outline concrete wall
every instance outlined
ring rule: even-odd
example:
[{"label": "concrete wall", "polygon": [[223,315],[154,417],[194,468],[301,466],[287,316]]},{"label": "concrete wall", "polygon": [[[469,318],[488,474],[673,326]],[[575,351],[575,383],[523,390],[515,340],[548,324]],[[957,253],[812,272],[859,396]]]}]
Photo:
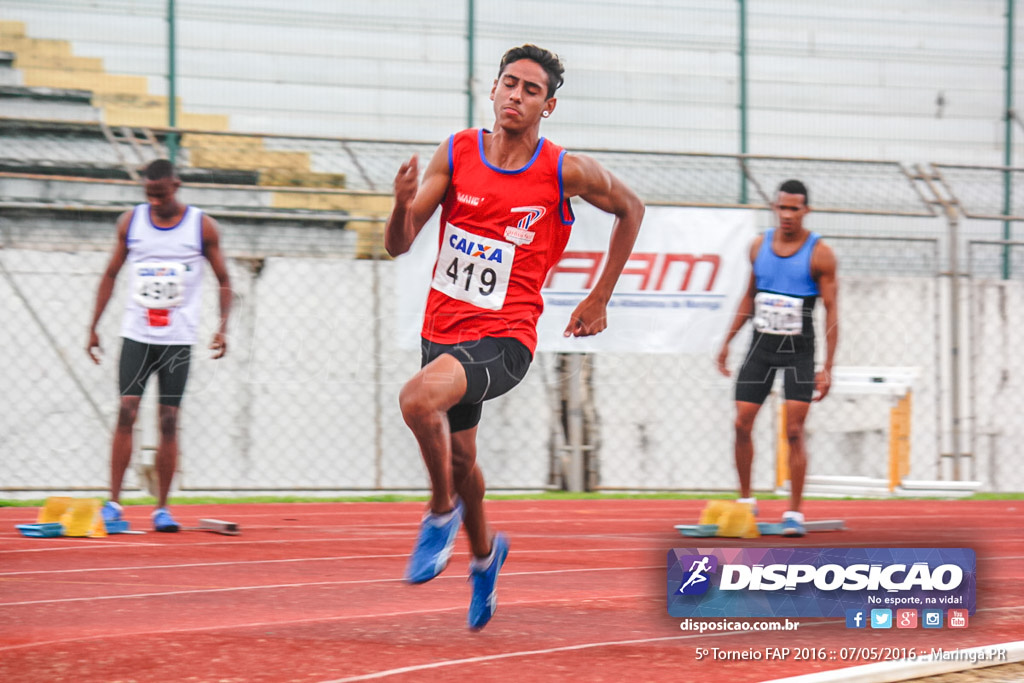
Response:
[{"label": "concrete wall", "polygon": [[[417,448],[398,412],[397,391],[418,366],[418,354],[395,347],[393,263],[335,259],[279,257],[263,261],[231,260],[230,269],[236,295],[229,356],[213,362],[205,348],[216,313],[212,276],[207,275],[203,329],[195,351],[182,424],[182,487],[192,491],[263,491],[419,489],[426,483]],[[120,288],[99,330],[106,354],[101,366],[93,366],[84,353],[85,331],[105,253],[7,249],[0,251],[0,313],[5,321],[0,338],[7,390],[0,395],[0,487],[21,492],[105,488],[110,431],[115,417]],[[597,355],[593,384],[600,436],[601,486],[632,488],[730,489],[734,484],[731,453],[732,383],[715,373],[711,356]],[[934,479],[942,438],[938,415],[943,392],[936,359],[945,315],[936,278],[848,275],[842,281],[843,334],[837,365],[919,366],[922,375],[914,388],[912,477]],[[553,356],[540,354],[523,386],[486,406],[479,453],[490,485],[499,488],[537,488],[546,486],[555,421]],[[813,409],[809,426],[813,473],[886,476],[888,400],[837,393]],[[755,485],[766,488],[774,483],[774,408],[770,402],[758,424]],[[979,406],[989,425],[1004,424],[993,461],[1008,462],[1013,449],[1013,414],[988,399]],[[985,316],[984,338],[1013,335],[1014,317]],[[1003,466],[997,483],[990,468],[978,471],[989,487],[1021,488],[1024,480]],[[1009,302],[1020,301],[1024,293],[1016,283],[999,288]],[[155,432],[144,419],[137,446],[152,445]],[[985,355],[986,360],[1017,376],[1012,359]],[[1001,402],[1024,395],[1016,383],[1006,384]],[[732,361],[737,364],[746,340],[735,340]]]}]

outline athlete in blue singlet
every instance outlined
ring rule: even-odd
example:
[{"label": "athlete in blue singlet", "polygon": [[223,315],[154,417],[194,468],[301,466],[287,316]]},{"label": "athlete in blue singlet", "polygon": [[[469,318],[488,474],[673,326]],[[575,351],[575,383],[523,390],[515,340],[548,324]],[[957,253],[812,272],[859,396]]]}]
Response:
[{"label": "athlete in blue singlet", "polygon": [[[729,344],[748,319],[752,320],[754,332],[750,348],[738,374],[736,386],[735,459],[740,485],[740,501],[756,506],[751,491],[751,469],[753,457],[752,430],[758,411],[771,390],[777,370],[783,370],[791,489],[789,510],[783,515],[783,534],[789,536],[804,536],[804,519],[800,509],[807,466],[804,426],[810,403],[824,398],[829,393],[833,361],[838,339],[836,260],[832,250],[816,235],[803,227],[803,219],[810,209],[807,189],[801,181],[789,180],[780,185],[773,208],[779,226],[754,239],[750,252],[752,272],[747,292],[742,299],[717,359],[719,370],[728,377],[730,373],[726,365]],[[826,351],[823,368],[815,373],[815,334],[812,316],[814,307],[819,297],[825,306]]]}]

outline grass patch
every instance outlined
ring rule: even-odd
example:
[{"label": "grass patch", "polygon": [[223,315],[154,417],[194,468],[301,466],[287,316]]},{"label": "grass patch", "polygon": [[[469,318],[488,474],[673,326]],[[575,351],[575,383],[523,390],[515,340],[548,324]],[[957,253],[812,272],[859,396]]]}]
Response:
[{"label": "grass patch", "polygon": [[[681,492],[675,491],[653,492],[606,491],[594,492],[573,492],[557,491],[504,493],[498,491],[487,495],[487,500],[533,500],[537,501],[634,499],[641,500],[729,500],[735,498],[735,494],[730,492]],[[402,494],[381,493],[375,494],[340,496],[333,497],[264,495],[235,497],[217,496],[172,496],[168,504],[175,505],[281,503],[366,502],[394,502],[427,501],[427,494]],[[959,500],[1024,500],[1024,492],[1005,493],[980,493]],[[41,507],[46,499],[28,500],[0,500],[0,507]],[[152,497],[123,498],[121,503],[126,506],[155,506],[156,500]],[[787,497],[765,492],[757,492],[758,500],[779,500]],[[942,498],[922,497],[914,498],[883,499],[888,500],[947,500]],[[810,497],[806,500],[858,500],[853,497],[827,499]]]},{"label": "grass patch", "polygon": [[1009,492],[1005,493],[977,493],[970,497],[969,500],[1024,500],[1024,492]]}]

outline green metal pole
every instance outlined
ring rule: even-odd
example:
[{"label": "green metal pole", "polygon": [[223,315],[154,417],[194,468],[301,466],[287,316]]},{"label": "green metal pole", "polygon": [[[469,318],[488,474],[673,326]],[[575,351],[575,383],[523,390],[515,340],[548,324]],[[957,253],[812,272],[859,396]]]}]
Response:
[{"label": "green metal pole", "polygon": [[[176,47],[175,24],[176,17],[175,0],[168,0],[167,10],[168,32],[168,124],[170,128],[176,128],[177,124],[176,117]],[[172,132],[167,136],[167,146],[169,159],[173,164],[176,160],[178,147],[177,134]]]},{"label": "green metal pole", "polygon": [[[746,0],[739,0],[739,34],[738,38],[739,68],[739,113],[740,153],[745,155],[748,151],[747,130],[747,63]],[[746,204],[748,200],[748,190],[745,170],[741,166],[740,181],[740,204]]]},{"label": "green metal pole", "polygon": [[467,82],[466,86],[467,98],[467,128],[472,128],[474,124],[474,73],[475,51],[475,0],[467,0]]},{"label": "green metal pole", "polygon": [[[1012,201],[1013,175],[1009,168],[1013,166],[1013,147],[1014,77],[1013,73],[1014,61],[1014,10],[1015,0],[1007,0],[1006,48],[1005,81],[1004,150],[1004,166],[1008,168],[1003,173],[1003,214],[1007,216],[1011,215]],[[1003,279],[1009,279],[1011,270],[1010,247],[1006,245],[1003,252]],[[1003,226],[1003,239],[1008,240],[1012,239],[1012,222],[1005,219]]]}]

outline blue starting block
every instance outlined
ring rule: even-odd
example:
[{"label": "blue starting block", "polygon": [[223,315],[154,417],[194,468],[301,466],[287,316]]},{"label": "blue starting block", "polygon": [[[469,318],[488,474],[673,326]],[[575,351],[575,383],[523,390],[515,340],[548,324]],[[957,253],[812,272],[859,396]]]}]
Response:
[{"label": "blue starting block", "polygon": [[119,521],[108,522],[104,522],[105,529],[108,534],[114,534],[127,533],[130,529],[130,525],[128,521],[124,520],[117,520]]},{"label": "blue starting block", "polygon": [[[35,538],[51,538],[64,536],[64,526],[58,522],[48,522],[44,523],[20,524],[15,526],[23,536]],[[130,531],[130,525],[128,521],[124,520],[120,521],[105,523],[105,529],[108,534],[137,533]]]},{"label": "blue starting block", "polygon": [[49,523],[21,524],[15,526],[23,536],[37,538],[49,538],[62,536],[64,531],[63,525],[57,522]]}]

